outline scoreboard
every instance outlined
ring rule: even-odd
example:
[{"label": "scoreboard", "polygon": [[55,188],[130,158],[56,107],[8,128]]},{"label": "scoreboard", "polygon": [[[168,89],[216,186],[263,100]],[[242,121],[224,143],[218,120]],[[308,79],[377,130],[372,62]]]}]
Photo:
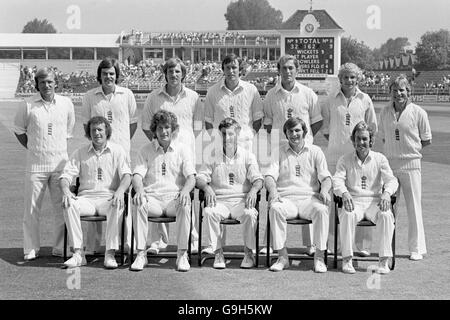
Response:
[{"label": "scoreboard", "polygon": [[289,54],[294,56],[298,59],[300,67],[297,78],[308,78],[323,79],[330,75],[334,75],[334,47],[335,45],[333,37],[285,37],[285,54]]}]

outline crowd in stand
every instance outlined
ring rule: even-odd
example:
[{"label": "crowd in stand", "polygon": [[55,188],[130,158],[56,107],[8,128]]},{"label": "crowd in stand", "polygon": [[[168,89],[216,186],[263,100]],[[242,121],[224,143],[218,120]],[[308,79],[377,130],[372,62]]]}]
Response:
[{"label": "crowd in stand", "polygon": [[235,41],[254,40],[258,44],[265,44],[266,40],[279,39],[279,36],[273,36],[273,37],[261,35],[254,36],[250,36],[237,32],[232,32],[228,31],[220,33],[218,32],[177,32],[155,33],[145,34],[141,31],[133,30],[130,33],[122,36],[122,40],[126,42],[131,42],[134,44],[141,44],[152,41],[183,41],[189,43],[204,43],[213,42],[216,44],[224,44],[228,41]]},{"label": "crowd in stand", "polygon": [[[139,88],[151,88],[153,83],[158,87],[164,80],[162,69],[162,65],[153,61],[153,59],[141,60],[137,65],[126,63],[120,63],[122,73],[120,81],[122,85],[132,89]],[[266,91],[276,84],[278,80],[276,63],[272,61],[251,59],[244,59],[246,63],[240,75],[253,84],[261,91]],[[223,75],[220,62],[209,61],[196,63],[187,62],[186,65],[188,69],[185,80],[185,85],[189,87],[195,87],[196,84],[208,87],[220,80]],[[57,92],[65,93],[84,92],[97,85],[96,75],[83,71],[64,73],[56,67],[52,67],[57,77]],[[364,71],[363,78],[359,85],[362,88],[376,88],[388,90],[388,85],[391,79],[395,75],[387,72]],[[17,89],[17,93],[31,93],[35,92],[34,81],[34,76],[38,67],[21,66],[19,83]],[[450,74],[436,81],[426,82],[419,86],[428,91],[432,91],[441,92],[450,89]],[[203,34],[197,34],[194,36],[210,37],[210,40],[219,34],[205,33]],[[187,34],[178,33],[176,34],[160,34],[161,37],[175,36],[174,37],[186,36]],[[228,36],[239,36],[239,34],[228,32]],[[412,84],[414,85],[415,81],[411,75]],[[252,76],[248,76],[251,72]]]},{"label": "crowd in stand", "polygon": [[[86,71],[81,71],[68,73],[64,73],[56,67],[51,67],[56,76],[57,92],[62,93],[85,92],[93,87],[97,85],[96,75],[90,74]],[[37,70],[37,66],[30,67],[28,66],[21,66],[20,71],[19,81],[17,89],[17,93],[35,93],[35,87],[34,78]]]}]

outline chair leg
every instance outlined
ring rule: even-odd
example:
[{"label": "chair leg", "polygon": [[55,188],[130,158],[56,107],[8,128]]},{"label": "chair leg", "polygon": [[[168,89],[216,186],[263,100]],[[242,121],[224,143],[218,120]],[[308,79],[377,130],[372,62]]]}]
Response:
[{"label": "chair leg", "polygon": [[203,220],[202,213],[202,204],[200,201],[199,206],[199,229],[198,234],[199,232],[198,247],[198,256],[197,258],[198,266],[201,267],[202,252],[201,252],[202,234],[202,218]]},{"label": "chair leg", "polygon": [[131,232],[131,236],[130,253],[130,258],[129,256],[130,262],[130,267],[133,262],[134,254],[134,227],[133,218],[132,220]]},{"label": "chair leg", "polygon": [[188,254],[188,259],[190,263],[191,261],[191,247],[192,233],[193,225],[192,221],[193,209],[193,204],[192,206],[193,201],[191,201],[190,220],[190,225],[188,241],[188,250],[187,248]]},{"label": "chair leg", "polygon": [[[128,207],[127,204],[127,199],[125,199],[125,203],[123,217],[121,229],[121,243],[120,258],[120,262],[123,267],[124,263],[124,250],[125,238],[124,240],[125,232],[125,226],[127,214]],[[124,196],[127,197],[127,195]]]},{"label": "chair leg", "polygon": [[256,262],[256,268],[258,268],[259,264],[259,210],[257,210],[258,212],[257,218],[256,235],[256,259],[255,264]]},{"label": "chair leg", "polygon": [[266,249],[267,250],[266,255],[266,266],[269,267],[270,267],[270,232],[271,234],[270,227],[269,209],[268,207],[267,212],[267,219],[266,232],[267,236]]},{"label": "chair leg", "polygon": [[334,269],[337,269],[337,252],[338,244],[337,246],[338,236],[338,222],[339,224],[338,215],[338,208],[336,202],[335,204],[335,210],[334,229],[334,258],[333,265]]},{"label": "chair leg", "polygon": [[63,255],[64,263],[67,259],[67,227],[68,226],[64,225],[64,242],[63,251]]},{"label": "chair leg", "polygon": [[395,227],[394,225],[394,229],[392,241],[392,250],[393,254],[390,268],[392,270],[394,270],[395,266],[395,252],[396,254],[395,245],[395,240],[396,234]]}]

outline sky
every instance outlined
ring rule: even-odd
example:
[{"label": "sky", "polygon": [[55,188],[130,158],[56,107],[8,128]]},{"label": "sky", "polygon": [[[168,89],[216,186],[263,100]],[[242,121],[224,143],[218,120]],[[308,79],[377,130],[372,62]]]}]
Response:
[{"label": "sky", "polygon": [[[227,24],[224,14],[231,0],[66,0],[0,0],[0,33],[20,33],[27,22],[35,18],[46,19],[51,22],[60,33],[118,33],[132,29],[148,32],[177,31],[215,31],[226,30]],[[373,48],[378,47],[390,38],[407,37],[413,48],[426,31],[436,31],[442,28],[450,30],[450,0],[312,0],[313,9],[325,9],[345,31],[344,36],[351,36]],[[272,7],[283,12],[283,22],[299,9],[309,9],[310,0],[268,0]]]}]

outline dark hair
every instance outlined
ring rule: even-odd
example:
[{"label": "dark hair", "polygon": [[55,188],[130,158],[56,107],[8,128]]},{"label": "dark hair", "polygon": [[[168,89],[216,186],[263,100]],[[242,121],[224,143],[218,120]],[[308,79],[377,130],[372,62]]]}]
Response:
[{"label": "dark hair", "polygon": [[160,110],[155,113],[155,114],[152,119],[150,127],[150,131],[153,133],[153,137],[156,138],[156,129],[159,124],[168,124],[172,127],[172,132],[178,130],[179,126],[177,122],[177,118],[175,114],[169,111],[164,110]]},{"label": "dark hair", "polygon": [[177,57],[172,57],[167,60],[163,66],[163,72],[165,76],[166,82],[167,80],[167,73],[170,68],[175,67],[178,65],[180,65],[182,73],[182,77],[181,81],[183,82],[186,76],[186,67],[181,59]]},{"label": "dark hair", "polygon": [[90,133],[91,126],[103,123],[105,124],[105,128],[107,140],[109,140],[111,136],[112,132],[112,130],[111,126],[109,122],[105,117],[99,116],[95,116],[90,119],[85,127],[85,137],[89,139],[90,140],[92,140]]},{"label": "dark hair", "polygon": [[294,62],[294,64],[297,70],[299,69],[299,63],[296,57],[292,55],[284,55],[279,59],[277,63],[277,68],[279,72],[281,68],[281,65],[283,65],[288,61],[293,60]]},{"label": "dark hair", "polygon": [[229,62],[238,61],[239,69],[240,71],[243,67],[242,60],[240,57],[233,53],[230,54],[225,56],[225,57],[222,62],[222,71],[224,71],[224,69],[225,65],[231,63]]},{"label": "dark hair", "polygon": [[227,129],[233,126],[235,127],[235,131],[237,131],[241,130],[241,126],[240,125],[237,121],[232,118],[228,117],[228,118],[223,119],[220,123],[218,128],[220,132],[223,129]]},{"label": "dark hair", "polygon": [[112,67],[114,67],[116,75],[115,83],[117,84],[119,79],[120,73],[120,69],[118,61],[114,59],[110,58],[104,58],[100,63],[97,69],[97,81],[102,85],[101,74],[102,69],[108,69]]},{"label": "dark hair", "polygon": [[35,88],[39,93],[38,83],[38,79],[40,78],[44,78],[51,74],[52,75],[55,82],[56,84],[56,75],[52,68],[46,67],[42,67],[44,68],[40,68],[36,73],[34,77],[35,84]]},{"label": "dark hair", "polygon": [[355,136],[357,132],[364,131],[368,131],[369,133],[369,139],[370,137],[369,146],[371,147],[373,146],[374,138],[373,139],[374,133],[374,132],[372,128],[366,123],[363,121],[361,121],[357,123],[352,131],[351,138],[351,140],[354,144],[355,140]]},{"label": "dark hair", "polygon": [[286,135],[287,130],[288,130],[298,125],[300,123],[303,131],[303,138],[305,137],[308,131],[308,129],[306,123],[299,117],[291,117],[284,123],[283,128],[283,132],[287,138],[287,133]]}]

